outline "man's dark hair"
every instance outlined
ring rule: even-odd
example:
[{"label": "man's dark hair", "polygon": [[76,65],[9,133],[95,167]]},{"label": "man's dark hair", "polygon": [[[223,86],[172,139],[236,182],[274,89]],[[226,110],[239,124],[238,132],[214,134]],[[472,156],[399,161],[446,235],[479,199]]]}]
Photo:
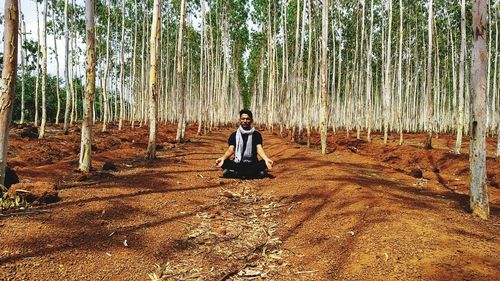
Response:
[{"label": "man's dark hair", "polygon": [[247,114],[253,121],[253,115],[251,111],[247,109],[242,109],[243,110],[240,110],[239,114],[241,118],[242,113],[243,114]]}]

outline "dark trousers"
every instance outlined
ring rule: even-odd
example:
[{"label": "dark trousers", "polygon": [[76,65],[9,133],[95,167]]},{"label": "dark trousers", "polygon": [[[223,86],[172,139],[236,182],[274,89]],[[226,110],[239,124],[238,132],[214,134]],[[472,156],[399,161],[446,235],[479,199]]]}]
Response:
[{"label": "dark trousers", "polygon": [[249,162],[245,163],[241,162],[240,163],[236,163],[232,160],[226,159],[222,165],[222,169],[226,169],[233,170],[237,172],[242,176],[248,177],[252,177],[258,175],[259,172],[264,171],[268,168],[267,167],[266,164],[264,160],[261,160],[257,162]]}]

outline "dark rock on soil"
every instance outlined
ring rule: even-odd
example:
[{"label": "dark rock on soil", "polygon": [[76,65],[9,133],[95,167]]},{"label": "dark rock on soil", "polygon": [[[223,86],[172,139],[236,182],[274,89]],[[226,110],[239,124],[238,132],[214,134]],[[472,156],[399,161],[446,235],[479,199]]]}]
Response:
[{"label": "dark rock on soil", "polygon": [[417,178],[423,178],[423,174],[422,170],[418,169],[412,169],[409,173],[410,176]]},{"label": "dark rock on soil", "polygon": [[102,170],[105,171],[117,171],[117,167],[114,163],[110,162],[105,162],[103,165]]},{"label": "dark rock on soil", "polygon": [[21,130],[20,135],[23,138],[34,139],[38,138],[38,129],[35,127],[30,126],[26,126]]},{"label": "dark rock on soil", "polygon": [[6,171],[4,185],[6,188],[10,188],[13,184],[20,183],[19,178],[14,170],[7,166],[6,169]]}]

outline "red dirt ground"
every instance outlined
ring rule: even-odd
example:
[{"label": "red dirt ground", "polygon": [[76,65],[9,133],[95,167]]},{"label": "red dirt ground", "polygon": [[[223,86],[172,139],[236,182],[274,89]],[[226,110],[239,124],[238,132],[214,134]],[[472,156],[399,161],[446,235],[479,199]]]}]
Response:
[{"label": "red dirt ground", "polygon": [[[180,243],[186,235],[186,226],[195,223],[197,213],[218,210],[213,200],[224,190],[238,191],[243,183],[250,185],[260,194],[271,195],[287,206],[278,218],[278,234],[282,242],[281,248],[292,254],[286,256],[290,274],[269,279],[286,280],[500,280],[500,164],[488,154],[488,173],[491,219],[485,222],[471,216],[468,211],[468,157],[451,153],[455,137],[445,134],[434,140],[434,150],[424,150],[422,146],[424,135],[406,135],[404,146],[398,146],[395,134],[388,145],[383,145],[379,135],[370,143],[346,137],[343,131],[329,137],[330,154],[321,155],[318,148],[318,137],[314,135],[313,148],[308,148],[272,134],[264,133],[264,142],[267,154],[275,161],[272,179],[244,181],[220,178],[221,172],[212,164],[225,150],[229,130],[214,131],[203,137],[195,137],[193,125],[187,133],[190,142],[174,145],[175,126],[160,126],[158,138],[158,160],[144,161],[148,132],[146,127],[119,131],[112,127],[108,133],[96,132],[93,160],[94,172],[84,175],[77,172],[79,144],[79,134],[76,128],[67,136],[53,126],[44,140],[19,138],[19,130],[13,130],[9,143],[9,164],[18,174],[21,181],[57,183],[59,190],[60,202],[33,208],[47,210],[47,213],[13,216],[0,216],[0,234],[2,245],[0,256],[0,280],[147,280],[149,274],[166,264],[190,255],[191,249]],[[99,172],[105,161],[113,162],[119,169],[115,172]],[[423,178],[419,179],[409,175],[415,168],[423,171]],[[488,152],[493,153],[495,141],[488,138]]]}]

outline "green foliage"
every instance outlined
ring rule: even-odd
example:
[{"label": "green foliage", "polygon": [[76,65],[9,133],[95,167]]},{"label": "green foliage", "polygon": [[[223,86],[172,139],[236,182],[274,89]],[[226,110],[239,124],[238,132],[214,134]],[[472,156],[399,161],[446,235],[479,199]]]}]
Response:
[{"label": "green foliage", "polygon": [[[56,77],[48,74],[46,82],[47,84],[46,101],[47,117],[49,122],[54,122],[55,120],[57,108],[56,87]],[[24,78],[25,88],[25,119],[28,121],[34,121],[35,87],[35,76],[28,76]],[[14,99],[13,115],[13,120],[19,120],[21,109],[21,83],[22,85],[21,77],[18,77],[16,84],[16,91]],[[64,89],[60,88],[62,113],[64,113],[65,95]],[[41,81],[39,81],[39,107],[41,104]]]}]

